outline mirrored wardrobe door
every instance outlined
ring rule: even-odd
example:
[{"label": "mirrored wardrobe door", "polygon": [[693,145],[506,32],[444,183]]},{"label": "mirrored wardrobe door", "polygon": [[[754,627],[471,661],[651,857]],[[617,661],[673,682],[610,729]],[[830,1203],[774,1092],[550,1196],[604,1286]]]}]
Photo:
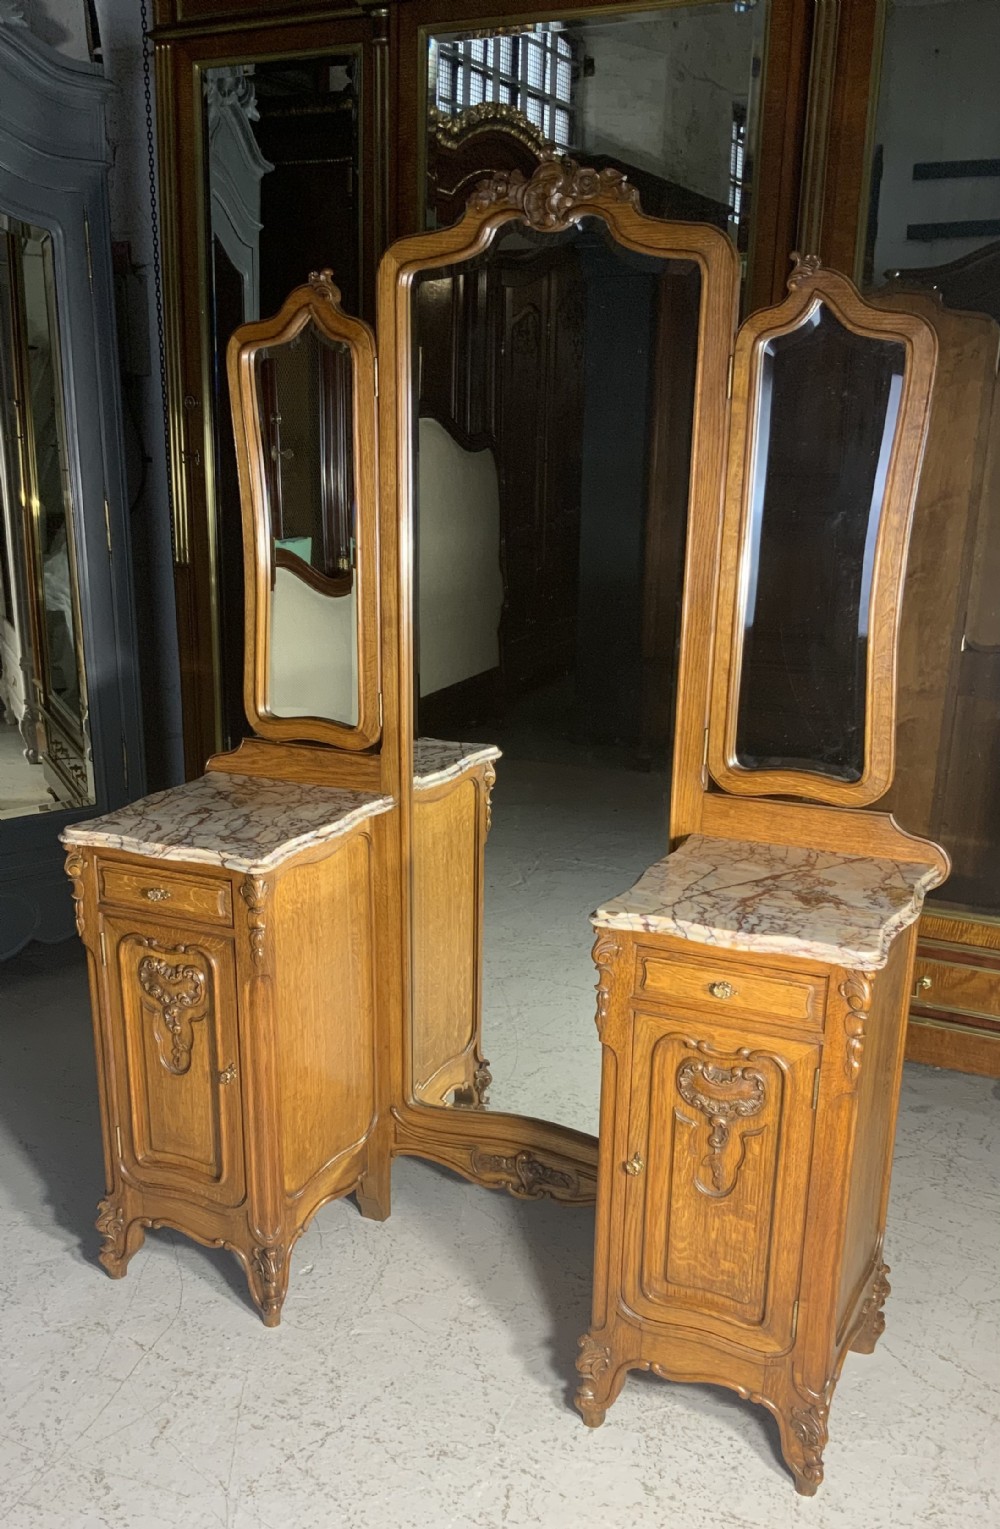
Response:
[{"label": "mirrored wardrobe door", "polygon": [[[179,278],[170,295],[178,317],[167,362],[173,413],[183,437],[174,442],[175,578],[178,602],[187,769],[196,774],[216,747],[235,745],[248,732],[242,697],[244,661],[243,562],[236,463],[226,385],[226,344],[237,326],[275,312],[311,271],[332,267],[347,312],[362,316],[371,309],[376,229],[370,22],[343,18],[319,26],[247,27],[237,33],[184,39],[162,49],[161,137],[170,147],[164,157],[165,263]],[[193,186],[199,195],[196,217],[189,212]]]},{"label": "mirrored wardrobe door", "polygon": [[[581,1043],[594,1006],[588,916],[612,878],[632,878],[668,845],[680,604],[690,506],[717,517],[721,455],[694,474],[696,440],[720,441],[736,292],[736,257],[724,234],[643,218],[614,171],[602,180],[563,161],[546,161],[514,217],[501,182],[455,229],[396,245],[385,259],[399,267],[395,336],[403,499],[414,552],[411,570],[413,756],[411,924],[412,974],[406,1089],[409,1098],[453,1117],[448,1135],[537,1143],[529,1120],[489,1125],[494,1110],[577,1133],[597,1130],[596,1060]],[[461,1166],[488,1183],[503,1175],[498,1155],[483,1148]],[[651,611],[673,626],[659,658],[643,646]],[[698,368],[708,379],[705,398],[695,397]],[[575,1198],[568,1183],[548,1188]]]},{"label": "mirrored wardrobe door", "polygon": [[53,941],[69,937],[74,925],[58,834],[68,823],[119,805],[144,788],[141,713],[118,406],[118,379],[105,173],[108,149],[103,112],[109,87],[97,67],[70,62],[0,17],[0,359],[0,960],[32,940]]},{"label": "mirrored wardrobe door", "polygon": [[787,251],[794,245],[798,202],[797,178],[805,129],[804,84],[809,65],[809,32],[798,0],[757,0],[751,4],[704,0],[584,8],[555,5],[526,15],[523,6],[494,4],[487,19],[434,0],[404,6],[398,22],[401,114],[414,129],[400,145],[397,231],[448,226],[460,216],[469,192],[485,173],[532,172],[546,148],[570,153],[585,164],[616,167],[638,188],[648,214],[707,223],[727,231],[741,254],[745,311],[772,300],[782,289]]}]

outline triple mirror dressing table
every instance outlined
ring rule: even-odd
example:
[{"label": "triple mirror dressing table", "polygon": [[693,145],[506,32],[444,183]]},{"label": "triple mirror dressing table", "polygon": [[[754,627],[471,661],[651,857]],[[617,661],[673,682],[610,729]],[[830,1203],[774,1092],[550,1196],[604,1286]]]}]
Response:
[{"label": "triple mirror dressing table", "polygon": [[[594,1319],[581,1353],[580,1411],[598,1423],[632,1367],[729,1384],[775,1409],[798,1486],[815,1489],[829,1394],[845,1349],[875,1338],[884,1284],[881,1247],[915,922],[924,892],[947,874],[946,856],[865,808],[892,780],[896,613],[934,363],[934,335],[918,317],[869,309],[846,280],[799,261],[785,303],[736,329],[738,257],[719,230],[645,217],[623,177],[551,157],[527,181],[516,172],[482,183],[458,225],[397,242],[379,267],[378,342],[342,310],[330,272],[315,273],[274,318],[240,327],[228,349],[246,562],[245,712],[255,734],[192,782],[66,834],[80,932],[89,953],[107,1171],[100,1221],[108,1272],[121,1275],[149,1225],[168,1225],[238,1256],[265,1323],[279,1321],[292,1245],[325,1200],[355,1192],[363,1214],[387,1216],[391,1157],[419,1155],[514,1195],[598,1206]],[[590,984],[585,915],[595,906],[603,1082],[572,1090],[565,1061]],[[674,732],[645,778],[607,765],[622,736],[640,738],[666,672],[676,697]],[[591,804],[594,846],[567,860],[559,836],[577,802]],[[516,395],[529,375],[547,399],[538,438],[525,440]],[[569,707],[591,752],[581,761],[550,722]],[[634,874],[656,860],[631,894],[608,903],[615,864]],[[617,849],[618,787],[638,806]],[[616,713],[608,744],[593,729],[601,712]]]}]

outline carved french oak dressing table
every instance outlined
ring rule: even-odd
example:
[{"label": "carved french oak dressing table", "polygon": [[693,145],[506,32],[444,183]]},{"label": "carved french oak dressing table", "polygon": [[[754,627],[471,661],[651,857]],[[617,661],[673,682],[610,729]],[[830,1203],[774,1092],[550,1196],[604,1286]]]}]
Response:
[{"label": "carved french oak dressing table", "polygon": [[[811,1495],[820,1483],[831,1396],[847,1351],[871,1352],[882,1329],[888,1285],[882,1247],[917,925],[924,895],[948,874],[945,852],[902,831],[889,816],[857,810],[881,796],[892,780],[899,594],[934,368],[934,335],[920,317],[868,307],[846,280],[804,261],[797,266],[784,304],[751,317],[737,338],[713,678],[679,722],[704,734],[703,766],[674,778],[673,852],[595,914],[599,1033],[604,1049],[593,1319],[580,1345],[577,1407],[590,1427],[600,1424],[632,1367],[673,1379],[723,1384],[772,1410],[798,1491]],[[691,524],[692,558],[711,553],[714,528]]]}]

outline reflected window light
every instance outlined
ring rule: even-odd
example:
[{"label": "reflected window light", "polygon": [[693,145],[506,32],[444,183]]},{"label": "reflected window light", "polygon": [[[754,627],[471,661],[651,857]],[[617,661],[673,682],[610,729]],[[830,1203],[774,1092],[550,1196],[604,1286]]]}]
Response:
[{"label": "reflected window light", "polygon": [[458,115],[470,107],[493,102],[516,108],[553,143],[564,148],[572,143],[576,70],[576,42],[559,23],[539,23],[502,36],[435,41],[431,62],[435,104],[445,115]]}]

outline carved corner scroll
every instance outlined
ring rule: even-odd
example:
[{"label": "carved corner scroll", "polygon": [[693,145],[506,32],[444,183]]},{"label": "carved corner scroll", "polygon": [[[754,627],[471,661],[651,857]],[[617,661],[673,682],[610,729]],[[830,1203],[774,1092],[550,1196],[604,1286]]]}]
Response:
[{"label": "carved corner scroll", "polygon": [[111,1273],[118,1274],[125,1249],[125,1232],[123,1207],[118,1199],[110,1197],[101,1200],[98,1205],[98,1214],[95,1225],[102,1238],[102,1245],[98,1256],[100,1261]]},{"label": "carved corner scroll", "polygon": [[704,1060],[691,1058],[679,1066],[676,1080],[678,1091],[687,1104],[705,1116],[709,1124],[708,1153],[701,1166],[709,1172],[710,1187],[698,1181],[698,1187],[711,1195],[721,1196],[729,1193],[735,1185],[740,1166],[738,1162],[727,1184],[725,1166],[725,1155],[734,1122],[754,1118],[765,1105],[767,1090],[764,1075],[758,1069],[747,1066],[722,1067]]},{"label": "carved corner scroll", "polygon": [[614,932],[609,930],[601,930],[592,949],[592,957],[598,969],[598,981],[595,988],[597,995],[597,1007],[595,1021],[599,1036],[602,1038],[609,1007],[614,964],[622,949],[621,945]]},{"label": "carved corner scroll", "polygon": [[74,907],[75,926],[78,936],[83,940],[85,933],[85,922],[83,909],[84,893],[83,875],[84,869],[84,859],[74,848],[67,855],[65,862],[65,871],[71,882],[71,891]]},{"label": "carved corner scroll", "polygon": [[318,271],[309,272],[308,283],[315,295],[339,307],[341,303],[341,291],[333,280],[333,270],[328,267]]},{"label": "carved corner scroll", "polygon": [[868,976],[860,972],[852,972],[839,987],[839,992],[847,1006],[845,1026],[847,1037],[845,1061],[845,1073],[852,1087],[856,1084],[860,1073],[865,1041],[865,1029],[872,1001],[872,983]]},{"label": "carved corner scroll", "polygon": [[485,836],[489,836],[492,826],[492,793],[496,780],[496,771],[492,762],[487,762],[483,772],[483,781],[485,805]]},{"label": "carved corner scroll", "polygon": [[474,1147],[470,1156],[474,1175],[491,1187],[504,1189],[519,1198],[538,1199],[548,1195],[558,1199],[580,1199],[580,1184],[577,1174],[546,1164],[529,1152],[524,1150],[510,1155],[489,1153]]},{"label": "carved corner scroll", "polygon": [[[188,961],[170,961],[169,956],[205,956],[196,948],[187,945],[165,949],[161,956],[146,955],[139,962],[137,974],[140,987],[159,1016],[154,1028],[160,1059],[167,1071],[177,1076],[185,1075],[190,1067],[194,1036],[193,1025],[208,1014],[207,973],[203,968]],[[162,950],[154,941],[142,940],[141,944]]]},{"label": "carved corner scroll", "polygon": [[479,182],[469,200],[470,209],[485,211],[493,207],[509,206],[520,210],[530,226],[543,231],[555,231],[569,226],[575,215],[599,198],[609,198],[639,208],[638,190],[629,183],[622,172],[610,166],[599,170],[585,167],[553,150],[543,152],[537,168],[529,180],[519,171],[499,172]]},{"label": "carved corner scroll", "polygon": [[262,878],[246,875],[240,887],[240,892],[248,911],[249,941],[252,961],[255,967],[263,968],[265,961],[265,946],[267,922],[266,915],[266,904],[270,889],[268,882]]},{"label": "carved corner scroll", "polygon": [[797,251],[793,251],[790,257],[793,263],[793,268],[787,280],[787,287],[789,291],[793,291],[816,276],[821,267],[821,260],[818,255],[802,254]]}]

